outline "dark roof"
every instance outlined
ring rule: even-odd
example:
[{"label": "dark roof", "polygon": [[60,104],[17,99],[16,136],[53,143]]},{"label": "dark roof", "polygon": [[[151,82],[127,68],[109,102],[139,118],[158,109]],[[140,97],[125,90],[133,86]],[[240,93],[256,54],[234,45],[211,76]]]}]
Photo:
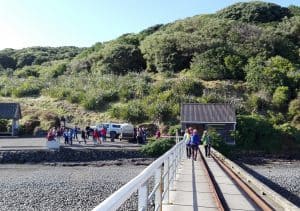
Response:
[{"label": "dark roof", "polygon": [[21,117],[21,111],[20,104],[18,103],[0,103],[0,119],[20,119]]},{"label": "dark roof", "polygon": [[186,123],[236,123],[236,117],[234,108],[229,104],[209,104],[189,103],[185,103],[181,105],[181,122]]}]

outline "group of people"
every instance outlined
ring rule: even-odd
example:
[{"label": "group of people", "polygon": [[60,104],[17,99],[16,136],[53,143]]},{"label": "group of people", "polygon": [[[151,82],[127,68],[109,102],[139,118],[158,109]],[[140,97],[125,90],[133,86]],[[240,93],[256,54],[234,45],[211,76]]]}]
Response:
[{"label": "group of people", "polygon": [[[93,130],[92,131],[92,136],[94,145],[101,144],[106,141],[107,129],[104,127],[98,129],[97,128]],[[111,137],[111,141],[113,142],[114,140],[115,139]]]},{"label": "group of people", "polygon": [[87,126],[85,130],[81,130],[81,139],[78,138],[78,133],[79,135],[80,130],[76,125],[74,128],[58,127],[54,127],[49,130],[47,134],[47,138],[49,142],[54,140],[59,142],[59,144],[62,137],[64,138],[64,143],[67,144],[72,145],[74,140],[78,141],[79,143],[83,142],[86,144],[90,136],[92,136],[94,145],[98,144],[102,144],[106,139],[106,135],[107,131],[105,127],[98,129],[94,129],[94,130]]},{"label": "group of people", "polygon": [[183,139],[186,145],[186,154],[188,159],[192,159],[191,158],[196,161],[197,157],[198,149],[199,151],[199,145],[202,143],[204,145],[205,151],[205,155],[206,157],[210,157],[211,138],[206,130],[203,131],[202,137],[200,137],[197,130],[190,127],[185,130],[185,135],[184,133]]},{"label": "group of people", "polygon": [[147,133],[145,128],[143,127],[138,127],[140,128],[135,128],[134,131],[134,138],[138,139],[137,140],[137,144],[138,143],[142,144],[147,142]]}]

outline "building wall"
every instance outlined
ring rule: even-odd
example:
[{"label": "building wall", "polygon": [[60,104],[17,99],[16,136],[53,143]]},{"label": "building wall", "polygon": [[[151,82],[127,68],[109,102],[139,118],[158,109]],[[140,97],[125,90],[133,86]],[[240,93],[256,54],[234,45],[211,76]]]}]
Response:
[{"label": "building wall", "polygon": [[229,144],[235,144],[234,137],[231,137],[232,130],[233,132],[235,128],[234,123],[218,124],[200,124],[202,123],[196,124],[197,123],[190,124],[186,123],[182,123],[182,131],[184,132],[186,128],[192,127],[193,128],[197,129],[200,135],[202,135],[203,131],[208,129],[210,128],[214,128],[221,136],[225,142]]}]

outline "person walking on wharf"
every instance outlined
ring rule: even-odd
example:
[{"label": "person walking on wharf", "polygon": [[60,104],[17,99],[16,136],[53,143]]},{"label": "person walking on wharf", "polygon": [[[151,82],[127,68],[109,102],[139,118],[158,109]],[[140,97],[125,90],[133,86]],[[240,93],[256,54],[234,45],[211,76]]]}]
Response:
[{"label": "person walking on wharf", "polygon": [[206,130],[203,132],[202,139],[205,150],[205,155],[206,157],[210,157],[211,140],[211,139],[207,131]]},{"label": "person walking on wharf", "polygon": [[186,154],[188,159],[192,158],[191,157],[191,138],[188,127],[185,131],[183,138],[183,140],[186,145]]},{"label": "person walking on wharf", "polygon": [[86,145],[86,132],[87,131],[83,130],[81,132],[81,138],[84,142]]},{"label": "person walking on wharf", "polygon": [[194,128],[193,133],[191,137],[191,143],[192,153],[192,157],[196,162],[197,158],[197,153],[199,149],[200,139],[200,138],[196,129],[195,130]]}]

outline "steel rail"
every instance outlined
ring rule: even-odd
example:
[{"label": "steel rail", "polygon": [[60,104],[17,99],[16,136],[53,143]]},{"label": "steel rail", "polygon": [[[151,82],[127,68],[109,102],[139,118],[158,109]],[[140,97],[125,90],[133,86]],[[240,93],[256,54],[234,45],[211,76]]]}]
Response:
[{"label": "steel rail", "polygon": [[247,195],[255,204],[263,210],[266,211],[271,211],[276,210],[262,198],[248,185],[234,172],[225,164],[215,156],[213,155],[215,154],[211,153],[211,156],[227,175],[229,175],[233,180]]},{"label": "steel rail", "polygon": [[209,186],[211,190],[213,193],[213,197],[219,210],[222,211],[228,210],[228,207],[226,202],[219,188],[213,175],[213,174],[209,168],[207,163],[200,149],[199,148],[199,152],[201,160],[201,165],[203,168],[208,179]]}]

